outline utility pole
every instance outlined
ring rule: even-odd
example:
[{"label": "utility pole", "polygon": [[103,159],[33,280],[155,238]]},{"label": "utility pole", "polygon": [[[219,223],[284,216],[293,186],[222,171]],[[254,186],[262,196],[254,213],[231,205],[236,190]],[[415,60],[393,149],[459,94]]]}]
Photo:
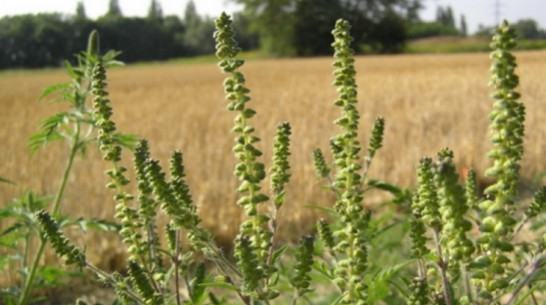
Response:
[{"label": "utility pole", "polygon": [[495,0],[495,5],[494,9],[495,17],[495,27],[498,27],[500,23],[501,8],[502,4],[501,4],[500,0]]}]

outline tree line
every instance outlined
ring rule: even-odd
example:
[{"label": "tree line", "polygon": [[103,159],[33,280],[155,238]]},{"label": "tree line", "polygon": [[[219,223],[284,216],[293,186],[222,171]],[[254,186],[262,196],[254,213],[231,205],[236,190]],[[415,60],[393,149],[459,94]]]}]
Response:
[{"label": "tree line", "polygon": [[[228,0],[242,5],[245,9],[234,14],[233,19],[240,47],[246,50],[260,49],[269,56],[307,56],[326,55],[331,53],[331,27],[339,17],[352,23],[353,47],[357,52],[394,53],[403,51],[406,40],[441,35],[467,35],[466,19],[462,14],[458,23],[451,7],[438,6],[436,20],[432,22],[422,22],[418,14],[423,7],[422,0]],[[114,49],[122,52],[120,59],[126,62],[160,60],[214,53],[214,43],[212,37],[214,26],[212,18],[198,15],[193,1],[188,2],[181,18],[175,15],[164,15],[159,0],[151,0],[146,17],[125,17],[117,0],[110,0],[107,12],[95,20],[88,19],[83,2],[78,2],[74,15],[50,14],[24,15],[0,18],[0,69],[19,67],[33,68],[59,65],[85,47],[87,35],[94,29],[99,30],[103,50]],[[533,20],[524,20],[514,25],[524,38],[545,38],[545,34]]]},{"label": "tree line", "polygon": [[[152,0],[146,17],[124,17],[117,0],[111,0],[107,13],[93,21],[87,17],[83,3],[79,1],[74,15],[65,15],[56,13],[30,14],[4,17],[0,19],[0,69],[19,67],[31,68],[61,65],[65,59],[74,58],[73,54],[77,53],[86,46],[88,34],[96,28],[101,35],[101,46],[103,50],[113,49],[121,51],[120,60],[127,62],[158,60],[214,53],[214,43],[212,37],[214,26],[212,18],[200,16],[197,12],[193,0],[187,4],[182,19],[175,15],[164,16],[159,1]],[[250,36],[241,39],[244,48],[257,49],[257,39]],[[238,25],[244,25],[244,18],[240,16],[235,19]]]}]

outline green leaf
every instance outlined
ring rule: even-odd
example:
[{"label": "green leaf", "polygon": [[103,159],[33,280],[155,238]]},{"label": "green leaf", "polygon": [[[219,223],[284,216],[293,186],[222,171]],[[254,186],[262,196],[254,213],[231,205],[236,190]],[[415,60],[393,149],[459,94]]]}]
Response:
[{"label": "green leaf", "polygon": [[120,145],[131,150],[135,148],[139,141],[138,136],[130,134],[117,133],[113,135],[113,139]]},{"label": "green leaf", "polygon": [[13,262],[18,260],[15,256],[7,255],[2,255],[4,256],[0,257],[0,270],[4,270],[4,267],[11,264]]},{"label": "green leaf", "polygon": [[13,232],[22,233],[22,228],[28,227],[28,224],[20,222],[17,222],[6,229],[0,233],[0,244],[5,245],[7,245],[3,242],[5,241],[5,236],[8,235]]},{"label": "green leaf", "polygon": [[123,66],[124,64],[123,62],[115,60],[113,59],[115,58],[121,54],[123,53],[120,51],[109,50],[107,53],[102,56],[102,59],[106,68],[112,67],[115,66]]},{"label": "green leaf", "polygon": [[369,181],[368,179],[367,185],[372,187],[386,191],[394,195],[395,196],[399,196],[403,195],[403,189],[385,181],[379,180],[370,179]]},{"label": "green leaf", "polygon": [[333,214],[337,214],[336,213],[332,208],[326,207],[315,205],[304,205],[305,208],[314,209],[325,212]]},{"label": "green leaf", "polygon": [[276,206],[278,207],[281,206],[285,199],[285,192],[282,192],[282,193],[276,196],[274,200],[275,207]]},{"label": "green leaf", "polygon": [[272,256],[271,263],[271,264],[275,264],[286,251],[288,249],[288,245],[284,244],[286,245],[284,245],[275,251],[274,252]]},{"label": "green leaf", "polygon": [[111,232],[119,232],[122,228],[121,224],[115,222],[102,219],[89,219],[79,218],[66,225],[74,224],[73,225],[78,225],[83,232],[87,232],[87,229],[93,229],[98,231]]},{"label": "green leaf", "polygon": [[69,87],[70,89],[70,83],[59,83],[61,84],[57,84],[51,85],[45,88],[39,98],[40,100],[52,94],[57,92],[67,90]]},{"label": "green leaf", "polygon": [[391,267],[385,268],[380,269],[371,279],[368,285],[368,302],[371,304],[375,303],[380,300],[381,300],[387,296],[389,292],[389,283],[390,279],[402,270],[415,261],[414,258]]},{"label": "green leaf", "polygon": [[221,288],[237,292],[240,292],[240,288],[228,283],[222,282],[207,282],[209,283],[204,283],[200,284],[200,286],[207,287],[212,287]]},{"label": "green leaf", "polygon": [[1,183],[5,183],[15,185],[17,184],[7,179],[0,177],[0,181]]},{"label": "green leaf", "polygon": [[387,232],[391,229],[400,224],[402,224],[402,221],[396,221],[378,230],[373,234],[372,239],[374,239],[380,235]]},{"label": "green leaf", "polygon": [[35,275],[43,279],[42,287],[53,286],[57,286],[62,284],[66,282],[65,280],[67,277],[75,275],[73,272],[69,272],[60,267],[49,265],[45,265],[38,268]]},{"label": "green leaf", "polygon": [[330,280],[333,280],[334,278],[333,272],[332,268],[328,267],[326,264],[322,263],[315,262],[313,265],[313,269],[323,275]]},{"label": "green leaf", "polygon": [[61,125],[68,123],[69,119],[71,115],[66,112],[60,112],[48,118],[41,123],[40,128],[42,131],[35,134],[31,136],[28,140],[31,151],[33,154],[40,147],[45,145],[50,142],[65,139],[57,130]]}]

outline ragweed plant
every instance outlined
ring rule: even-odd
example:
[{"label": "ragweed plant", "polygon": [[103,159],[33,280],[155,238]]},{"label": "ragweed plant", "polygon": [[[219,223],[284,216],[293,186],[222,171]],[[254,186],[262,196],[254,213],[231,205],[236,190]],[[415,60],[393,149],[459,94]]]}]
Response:
[{"label": "ragweed plant", "polygon": [[[544,203],[544,187],[539,190],[523,215],[518,214],[523,210],[517,205],[521,200],[517,195],[520,167],[518,163],[523,155],[524,105],[517,101],[520,95],[515,90],[518,84],[515,58],[510,52],[516,45],[514,31],[506,22],[497,29],[492,44],[491,84],[495,90],[492,96],[495,101],[490,116],[493,148],[489,154],[494,166],[486,171],[486,175],[495,177],[497,181],[485,190],[483,200],[477,189],[475,171],[470,171],[466,178],[464,187],[458,183],[459,178],[453,162],[453,153],[447,149],[440,151],[436,163],[425,157],[420,163],[418,173],[418,191],[414,198],[412,209],[415,216],[412,225],[413,252],[418,261],[418,275],[412,283],[411,304],[538,304],[534,293],[541,285],[537,275],[542,271],[544,258],[544,241],[542,237],[535,241],[514,242],[515,236],[529,220],[543,211]],[[431,234],[435,250],[424,256],[429,250],[425,247]],[[531,299],[529,303],[524,303],[527,299]]]},{"label": "ragweed plant", "polygon": [[342,20],[338,20],[332,33],[334,38],[334,73],[335,79],[333,83],[337,88],[338,97],[333,104],[341,108],[341,117],[333,122],[341,128],[341,133],[330,140],[330,146],[334,161],[332,168],[336,170],[333,179],[330,175],[331,170],[325,160],[322,152],[318,149],[313,152],[315,166],[319,176],[328,179],[331,188],[337,196],[333,209],[340,222],[337,230],[332,232],[329,225],[325,220],[321,220],[317,226],[320,238],[329,250],[335,261],[335,270],[330,276],[340,292],[340,304],[368,304],[368,288],[365,278],[368,267],[368,252],[370,211],[364,208],[363,203],[368,170],[375,153],[382,145],[384,126],[384,119],[380,118],[375,122],[368,150],[369,155],[364,158],[360,156],[361,150],[361,145],[358,139],[359,114],[356,108],[357,102],[357,88],[355,78],[356,72],[354,66],[354,52],[350,46],[352,41],[349,22]]},{"label": "ragweed plant", "polygon": [[[238,70],[245,62],[238,58],[239,49],[234,38],[235,34],[232,27],[232,21],[226,14],[222,14],[216,21],[216,31],[214,35],[216,42],[216,56],[220,59],[219,66],[222,71],[230,75],[224,82],[224,88],[228,104],[227,109],[237,113],[232,130],[236,135],[233,151],[238,161],[233,174],[241,180],[237,191],[240,195],[237,204],[243,208],[248,218],[240,225],[240,232],[235,241],[234,255],[242,278],[241,288],[239,292],[244,302],[250,304],[255,300],[260,300],[267,304],[272,300],[278,297],[279,293],[275,288],[279,276],[276,264],[287,247],[276,247],[275,242],[275,234],[277,230],[277,212],[282,206],[285,199],[285,186],[290,177],[288,160],[291,129],[289,123],[285,122],[279,124],[274,141],[273,150],[273,164],[270,170],[270,196],[263,193],[261,183],[266,176],[265,166],[259,159],[263,153],[255,146],[261,139],[255,135],[255,129],[251,124],[251,120],[257,112],[249,107],[250,98],[247,94],[251,91],[245,86],[245,76]],[[266,214],[259,206],[269,201],[272,196],[272,213]],[[306,259],[299,268],[307,273],[312,262]],[[298,292],[297,297],[304,294],[301,286],[302,278],[292,283],[299,283],[295,287]]]},{"label": "ragweed plant", "polygon": [[[208,280],[203,275],[203,268],[193,259],[191,251],[182,251],[181,234],[185,233],[194,246],[206,254],[216,254],[221,252],[211,242],[213,237],[197,225],[200,221],[185,179],[185,174],[181,152],[174,152],[170,160],[170,170],[171,180],[167,179],[158,161],[151,158],[148,145],[146,140],[140,140],[134,151],[134,165],[137,183],[137,195],[129,193],[127,186],[130,182],[126,175],[128,169],[121,165],[121,155],[124,140],[116,131],[116,124],[112,119],[113,111],[107,88],[106,61],[98,57],[93,66],[87,68],[90,79],[89,92],[94,95],[93,108],[88,114],[98,132],[97,141],[104,160],[111,163],[113,167],[105,172],[110,179],[106,187],[115,192],[116,216],[120,222],[119,233],[127,247],[129,256],[127,266],[128,276],[123,276],[117,272],[109,273],[99,269],[88,261],[83,251],[69,242],[60,229],[58,221],[44,210],[36,214],[45,238],[50,241],[58,255],[66,258],[66,264],[89,269],[105,284],[113,287],[121,303],[165,304],[173,300],[177,304],[184,302],[199,304],[206,300],[205,288],[199,286]],[[160,208],[172,218],[164,232],[168,243],[166,250],[161,243],[161,236],[155,222]],[[184,300],[180,290],[183,285],[189,300]],[[92,36],[98,41],[94,45],[99,45],[97,36],[95,32]]]},{"label": "ragweed plant", "polygon": [[[320,219],[316,227],[318,236],[304,235],[294,249],[276,240],[278,210],[285,206],[286,186],[290,179],[290,125],[285,122],[279,124],[273,142],[272,168],[266,170],[258,144],[260,140],[252,124],[256,117],[241,68],[245,61],[239,58],[231,20],[225,13],[216,22],[217,55],[221,70],[228,75],[223,83],[229,110],[235,113],[234,125],[235,143],[233,149],[237,162],[233,174],[239,179],[237,204],[242,208],[246,216],[234,241],[233,259],[228,259],[215,244],[212,234],[203,228],[187,182],[182,152],[176,151],[171,155],[168,172],[163,170],[159,160],[152,159],[147,140],[140,140],[133,153],[136,193],[128,192],[128,170],[121,163],[123,142],[112,119],[113,109],[108,96],[105,60],[99,57],[85,68],[88,78],[87,95],[94,94],[93,110],[85,112],[94,129],[98,130],[96,139],[105,161],[110,163],[108,188],[113,190],[120,235],[127,248],[128,260],[125,274],[104,272],[88,262],[84,251],[66,239],[55,213],[39,210],[35,216],[41,227],[43,241],[48,240],[57,253],[66,259],[66,264],[92,270],[101,282],[114,288],[119,302],[127,304],[231,304],[237,301],[247,305],[272,304],[371,304],[388,303],[464,305],[515,304],[538,304],[535,293],[545,287],[542,281],[546,244],[542,235],[535,241],[515,242],[515,236],[528,222],[543,213],[546,203],[546,191],[544,187],[537,191],[527,210],[519,215],[517,188],[522,147],[524,106],[517,102],[515,60],[509,51],[514,45],[513,31],[504,23],[494,38],[492,77],[495,102],[491,117],[493,167],[486,172],[498,179],[496,183],[485,191],[485,198],[477,191],[475,175],[470,172],[464,186],[460,183],[452,150],[441,149],[435,160],[424,156],[417,167],[417,188],[411,192],[368,177],[373,158],[382,145],[385,122],[382,117],[375,120],[365,157],[358,136],[359,120],[353,51],[347,22],[339,19],[334,28],[335,82],[339,96],[333,103],[341,109],[341,116],[334,122],[341,131],[329,141],[334,164],[328,164],[321,150],[312,151],[317,174],[329,182],[328,188],[337,196],[329,218]],[[377,216],[364,202],[366,192],[372,188],[386,190],[395,195],[399,203],[411,203],[411,215],[400,214],[395,222],[388,212]],[[387,250],[410,256],[400,263],[372,257],[390,254],[374,248],[388,231],[397,225],[407,229],[412,240],[411,247],[401,243]],[[319,280],[326,278],[334,285],[337,292],[334,297],[321,295],[324,283]],[[157,226],[159,213],[165,213],[170,221],[163,230]],[[263,186],[269,173],[269,193]],[[215,296],[219,288],[224,288],[221,299]],[[89,49],[96,50],[97,40]],[[234,293],[236,300],[229,298]]]},{"label": "ragweed plant", "polygon": [[[113,66],[121,64],[114,59],[119,53],[111,51],[101,56],[97,32],[93,31],[89,37],[87,50],[76,56],[77,66],[72,65],[67,60],[66,65],[71,81],[66,83],[49,86],[42,93],[41,98],[49,97],[55,93],[59,96],[53,101],[67,103],[70,109],[55,114],[41,123],[39,132],[29,138],[29,145],[32,152],[36,152],[39,148],[51,142],[60,140],[68,144],[68,152],[67,161],[61,178],[59,187],[49,207],[43,206],[49,210],[51,215],[59,221],[63,217],[62,209],[65,192],[74,162],[78,154],[84,155],[89,145],[96,140],[97,122],[93,116],[89,101],[91,90],[92,68],[96,62],[102,61],[106,66]],[[36,281],[36,276],[40,267],[40,263],[46,244],[46,239],[41,236],[31,264],[27,264],[26,256],[22,264],[23,285],[18,303],[22,305],[29,302],[30,293]],[[131,136],[120,134],[111,135],[120,145],[131,146],[133,140]],[[64,219],[63,226],[75,223]],[[35,221],[31,221],[32,225],[35,226]],[[94,221],[88,221],[91,226]],[[116,226],[105,225],[111,228]],[[29,243],[30,239],[26,238]]]}]

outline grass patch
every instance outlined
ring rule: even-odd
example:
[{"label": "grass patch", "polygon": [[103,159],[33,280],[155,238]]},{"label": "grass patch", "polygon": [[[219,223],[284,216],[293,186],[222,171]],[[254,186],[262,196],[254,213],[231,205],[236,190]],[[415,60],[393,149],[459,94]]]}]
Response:
[{"label": "grass patch", "polygon": [[[427,38],[410,41],[407,45],[404,51],[406,53],[418,54],[429,53],[456,53],[479,52],[488,52],[490,49],[490,40],[486,37],[479,37],[475,36],[471,37],[447,36],[443,36],[441,37],[437,37]],[[546,49],[546,40],[523,40],[518,41],[518,45],[514,50],[537,50]]]}]

